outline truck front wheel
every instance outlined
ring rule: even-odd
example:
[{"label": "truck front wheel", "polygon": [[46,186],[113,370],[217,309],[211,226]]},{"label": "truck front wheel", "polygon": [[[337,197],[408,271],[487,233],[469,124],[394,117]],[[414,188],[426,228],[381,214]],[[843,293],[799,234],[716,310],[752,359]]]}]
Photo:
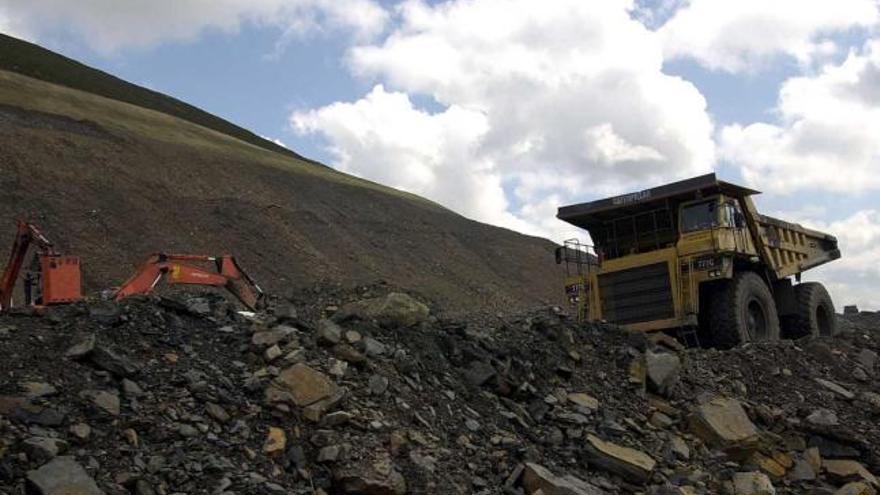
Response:
[{"label": "truck front wheel", "polygon": [[712,294],[709,305],[709,327],[713,344],[718,348],[727,349],[746,342],[757,341],[774,341],[780,338],[779,318],[773,297],[766,283],[754,272],[742,272],[732,280],[726,281]]},{"label": "truck front wheel", "polygon": [[786,329],[790,336],[796,338],[811,336],[815,337],[822,336],[834,336],[837,332],[837,324],[833,302],[825,287],[819,282],[806,282],[794,286],[796,305],[796,312],[786,318]]}]

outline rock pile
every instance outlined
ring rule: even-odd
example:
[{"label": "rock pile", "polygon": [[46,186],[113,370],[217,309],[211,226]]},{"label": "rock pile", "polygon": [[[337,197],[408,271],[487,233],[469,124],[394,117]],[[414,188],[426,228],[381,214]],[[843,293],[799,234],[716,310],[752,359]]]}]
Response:
[{"label": "rock pile", "polygon": [[0,316],[0,494],[190,494],[339,493],[389,495],[420,493],[583,495],[638,493],[661,495],[720,494],[875,494],[880,487],[874,473],[880,473],[880,398],[877,378],[880,325],[864,314],[846,316],[848,333],[837,338],[745,346],[728,351],[685,349],[668,336],[631,334],[610,326],[578,326],[553,307],[512,318],[482,315],[453,320],[433,316],[428,306],[404,294],[369,291],[304,294],[290,300],[276,300],[268,312],[246,317],[235,312],[222,300],[206,296],[179,302],[169,299],[131,299],[118,306],[96,303],[59,308],[43,313]]}]

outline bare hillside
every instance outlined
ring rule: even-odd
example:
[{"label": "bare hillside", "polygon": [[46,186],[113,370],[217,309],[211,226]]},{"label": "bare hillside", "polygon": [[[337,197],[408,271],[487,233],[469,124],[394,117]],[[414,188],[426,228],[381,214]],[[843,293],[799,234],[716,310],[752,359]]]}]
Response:
[{"label": "bare hillside", "polygon": [[10,243],[16,217],[35,220],[65,252],[83,257],[86,289],[94,291],[121,283],[143,256],[152,251],[211,253],[232,252],[268,290],[280,293],[324,283],[348,285],[382,281],[420,293],[450,311],[490,310],[505,311],[559,299],[560,275],[553,262],[552,243],[469,220],[424,199],[342,174],[323,166],[257,146],[166,113],[0,70],[0,247]]}]

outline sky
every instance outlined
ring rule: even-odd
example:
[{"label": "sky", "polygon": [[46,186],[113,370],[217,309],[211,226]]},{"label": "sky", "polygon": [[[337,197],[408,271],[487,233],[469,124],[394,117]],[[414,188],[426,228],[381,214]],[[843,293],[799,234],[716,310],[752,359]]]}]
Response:
[{"label": "sky", "polygon": [[880,0],[542,0],[173,0],[0,0],[0,32],[21,37],[133,82],[182,99],[339,170],[422,195],[470,218],[559,241],[587,235],[555,219],[556,207],[640,189],[713,171],[723,178],[764,192],[756,198],[761,212],[833,233],[839,239],[844,258],[809,273],[809,278],[825,281],[839,306],[857,303],[863,310],[880,308]]}]

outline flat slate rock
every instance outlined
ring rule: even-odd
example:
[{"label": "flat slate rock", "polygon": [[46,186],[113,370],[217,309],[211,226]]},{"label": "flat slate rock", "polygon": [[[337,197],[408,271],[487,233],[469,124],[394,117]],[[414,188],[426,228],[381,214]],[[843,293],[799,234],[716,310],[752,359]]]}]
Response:
[{"label": "flat slate rock", "polygon": [[35,493],[41,495],[104,495],[95,482],[82,467],[75,460],[72,456],[59,456],[36,470],[28,471],[27,476],[29,490],[28,493]]}]

